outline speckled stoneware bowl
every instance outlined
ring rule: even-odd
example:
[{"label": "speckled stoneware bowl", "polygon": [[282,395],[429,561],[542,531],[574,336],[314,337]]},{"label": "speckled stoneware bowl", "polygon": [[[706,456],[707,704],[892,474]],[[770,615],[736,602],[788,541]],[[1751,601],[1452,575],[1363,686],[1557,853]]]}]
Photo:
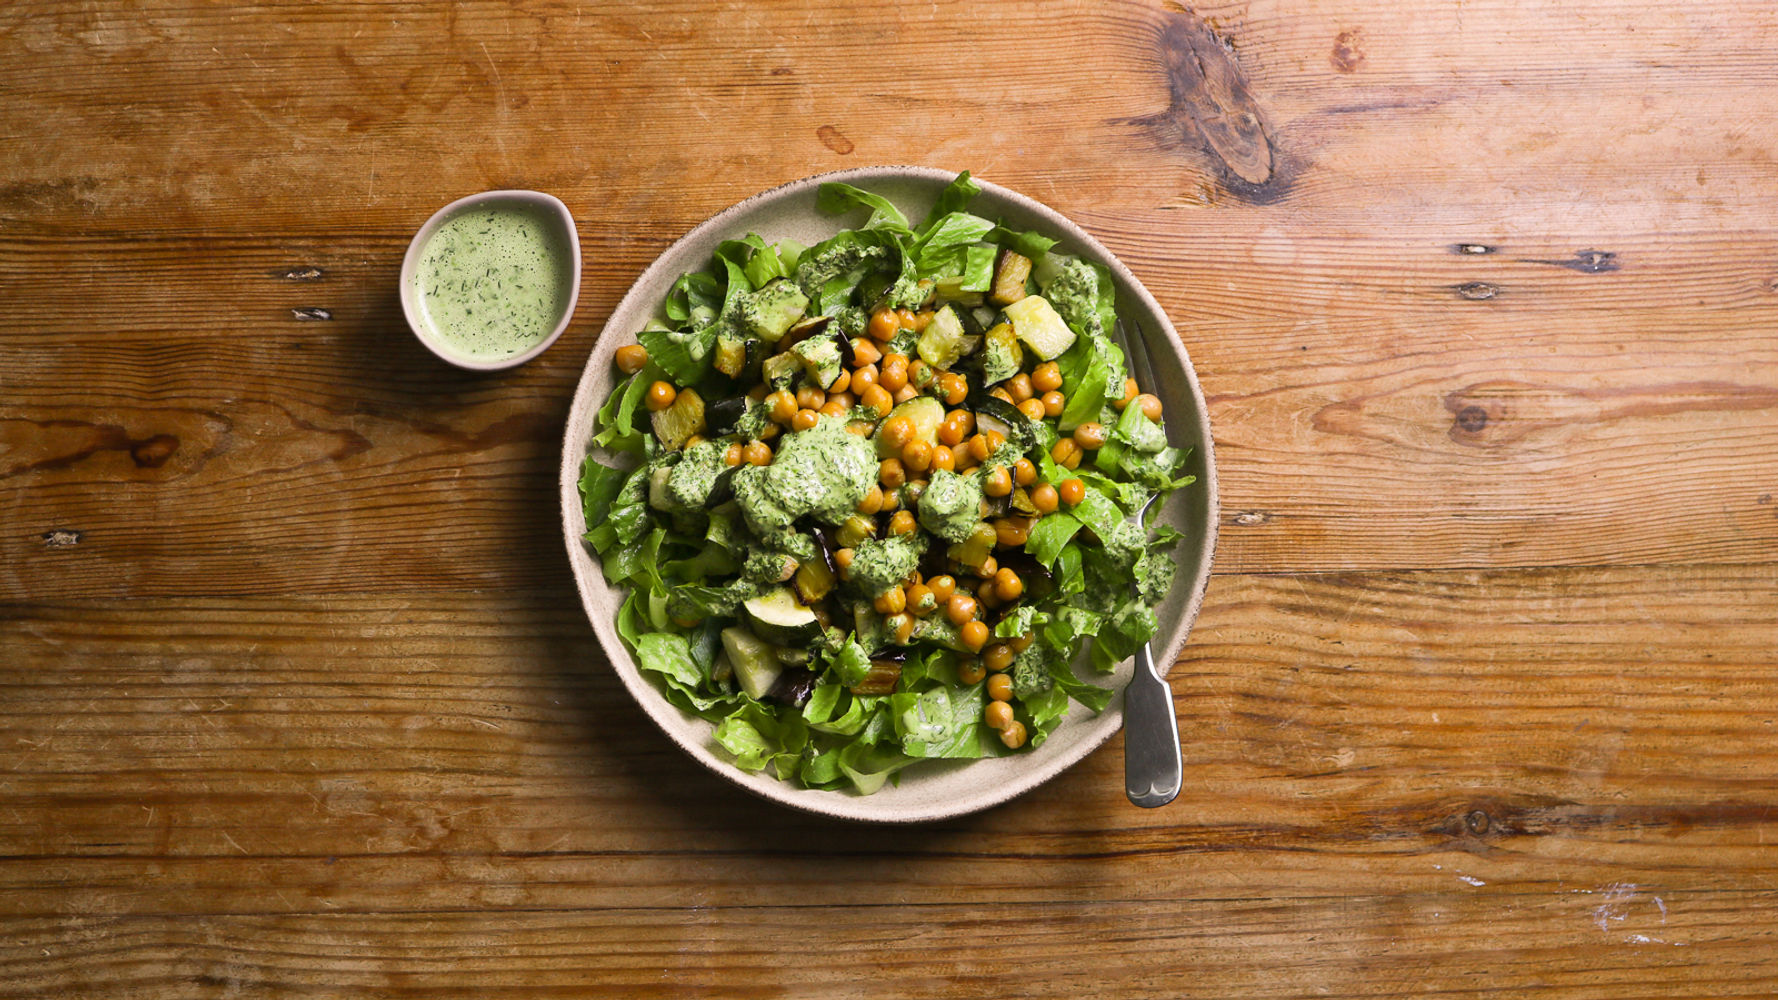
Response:
[{"label": "speckled stoneware bowl", "polygon": [[[938,761],[914,765],[873,795],[804,789],[762,773],[749,774],[733,766],[713,740],[711,724],[674,708],[640,670],[614,630],[622,592],[606,584],[598,561],[581,538],[587,529],[578,493],[580,470],[595,431],[595,414],[615,382],[613,356],[656,313],[669,287],[681,273],[706,268],[718,242],[755,232],[771,243],[788,236],[811,246],[841,228],[861,224],[862,212],[832,218],[816,211],[816,190],[825,181],[843,181],[886,196],[917,223],[955,173],[922,167],[888,166],[861,168],[804,178],[749,198],[706,221],[668,248],[641,276],[617,306],[596,343],[577,390],[566,429],[560,483],[565,540],[585,611],[616,672],[646,713],[689,754],[725,778],[767,799],[826,816],[873,822],[918,822],[959,816],[1007,801],[1045,782],[1104,743],[1122,724],[1121,697],[1097,717],[1077,703],[1064,723],[1035,752],[971,761]],[[1174,494],[1161,516],[1186,534],[1175,553],[1180,566],[1174,589],[1157,611],[1161,628],[1153,643],[1156,664],[1167,666],[1177,659],[1200,607],[1208,578],[1217,525],[1217,489],[1207,408],[1189,359],[1171,323],[1136,277],[1091,236],[1055,211],[1027,197],[978,179],[983,191],[969,209],[1014,228],[1038,230],[1061,240],[1058,249],[1106,264],[1116,277],[1120,316],[1147,329],[1159,385],[1147,388],[1162,397],[1171,443],[1193,448],[1197,483]],[[1126,662],[1110,680],[1119,689],[1131,674]]]}]

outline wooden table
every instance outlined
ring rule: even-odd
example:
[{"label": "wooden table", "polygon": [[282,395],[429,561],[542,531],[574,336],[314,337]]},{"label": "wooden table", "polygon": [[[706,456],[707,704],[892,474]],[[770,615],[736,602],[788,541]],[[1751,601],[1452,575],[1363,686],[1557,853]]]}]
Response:
[{"label": "wooden table", "polygon": [[[0,9],[0,925],[0,993],[43,996],[812,997],[1754,996],[1778,992],[1778,786],[1778,123],[1778,19],[1767,4],[1384,2],[931,4],[687,3],[641,6],[10,4]],[[1117,741],[1039,791],[984,815],[908,830],[824,823],[751,799],[676,752],[610,675],[575,598],[560,537],[554,478],[569,395],[604,319],[637,273],[679,233],[743,196],[809,173],[882,161],[965,168],[1048,202],[1096,233],[1155,291],[1187,340],[1213,409],[1225,520],[1205,611],[1173,676],[1190,778],[1176,805],[1148,813],[1124,802]],[[548,189],[576,212],[589,263],[575,324],[543,358],[508,374],[470,375],[438,363],[404,329],[394,285],[406,239],[438,205],[495,186]]]}]

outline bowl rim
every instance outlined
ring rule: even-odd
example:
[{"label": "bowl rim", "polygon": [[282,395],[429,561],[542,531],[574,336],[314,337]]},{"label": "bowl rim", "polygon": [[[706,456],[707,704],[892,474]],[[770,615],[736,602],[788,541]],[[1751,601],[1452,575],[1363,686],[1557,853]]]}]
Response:
[{"label": "bowl rim", "polygon": [[[454,200],[433,213],[410,240],[400,271],[398,293],[407,325],[417,340],[437,357],[459,368],[477,371],[497,371],[515,367],[536,358],[556,342],[570,325],[577,307],[582,281],[583,253],[576,225],[570,211],[562,200],[545,192],[522,189],[498,189],[474,193]],[[452,351],[441,343],[419,313],[419,294],[411,288],[423,248],[440,226],[456,215],[485,204],[502,202],[543,208],[565,232],[570,253],[569,267],[570,281],[569,293],[555,328],[541,341],[525,351],[509,357],[482,359]]]},{"label": "bowl rim", "polygon": [[[593,605],[590,575],[575,568],[576,554],[584,555],[584,543],[575,528],[580,501],[578,489],[582,461],[593,452],[589,440],[573,440],[567,434],[577,415],[603,402],[592,400],[600,346],[610,337],[626,337],[633,331],[616,329],[614,322],[644,305],[651,314],[658,303],[640,301],[656,270],[694,245],[711,247],[723,238],[735,238],[731,225],[763,203],[813,191],[826,182],[853,183],[868,190],[870,181],[916,181],[944,187],[959,173],[929,166],[884,164],[855,167],[805,176],[750,195],[702,221],[665,247],[637,276],[613,309],[594,341],[573,398],[565,427],[560,486],[565,544],[581,602],[610,665],[641,710],[683,751],[719,776],[757,796],[802,812],[846,821],[898,825],[946,820],[989,809],[1029,792],[1092,754],[1121,728],[1122,700],[1117,696],[1104,712],[1115,713],[1120,722],[978,794],[891,810],[870,807],[885,800],[876,795],[802,788],[765,772],[745,773],[707,746],[682,738],[665,715],[710,725],[673,705],[642,673],[608,621],[603,621]],[[1206,507],[1203,529],[1195,539],[1197,574],[1178,619],[1179,631],[1166,650],[1155,650],[1155,664],[1167,673],[1176,661],[1201,610],[1212,570],[1220,522],[1217,472],[1207,404],[1188,351],[1165,311],[1123,261],[1080,225],[1034,198],[971,175],[984,194],[1017,207],[1111,270],[1120,299],[1130,296],[1162,324],[1160,332],[1174,344],[1194,408],[1192,428],[1204,465],[1195,489],[1203,489]]]}]

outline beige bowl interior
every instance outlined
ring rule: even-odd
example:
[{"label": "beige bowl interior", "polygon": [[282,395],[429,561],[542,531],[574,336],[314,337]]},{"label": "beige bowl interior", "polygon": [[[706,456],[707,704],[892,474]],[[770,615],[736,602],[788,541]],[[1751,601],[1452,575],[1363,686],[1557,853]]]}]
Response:
[{"label": "beige bowl interior", "polygon": [[[585,611],[615,671],[646,713],[684,750],[718,774],[767,799],[822,815],[872,822],[915,822],[958,816],[996,805],[1030,790],[1089,754],[1122,726],[1121,696],[1098,717],[1076,703],[1068,719],[1034,752],[1001,758],[913,765],[874,795],[803,789],[765,774],[748,774],[733,766],[711,737],[712,725],[671,705],[639,669],[615,632],[614,617],[624,595],[606,584],[598,561],[581,539],[586,527],[578,493],[580,468],[591,447],[596,412],[615,382],[613,356],[657,311],[669,287],[681,273],[706,268],[717,243],[753,232],[772,242],[789,237],[810,245],[862,220],[862,213],[830,218],[816,211],[816,188],[825,181],[842,180],[891,199],[916,225],[955,174],[924,167],[867,167],[806,178],[752,197],[705,221],[667,249],[640,277],[615,309],[595,345],[577,389],[566,428],[560,486],[565,541]],[[1180,565],[1174,589],[1156,612],[1162,626],[1152,645],[1157,665],[1170,666],[1178,656],[1201,604],[1208,578],[1217,525],[1216,484],[1211,435],[1204,399],[1187,355],[1173,327],[1146,289],[1113,255],[1079,227],[1039,202],[978,179],[983,191],[969,209],[1013,228],[1038,230],[1061,240],[1057,249],[1106,264],[1117,279],[1120,317],[1146,328],[1172,444],[1193,447],[1196,484],[1173,495],[1161,518],[1187,534],[1175,553]],[[1112,677],[1094,679],[1121,689],[1131,670],[1127,662]]]}]

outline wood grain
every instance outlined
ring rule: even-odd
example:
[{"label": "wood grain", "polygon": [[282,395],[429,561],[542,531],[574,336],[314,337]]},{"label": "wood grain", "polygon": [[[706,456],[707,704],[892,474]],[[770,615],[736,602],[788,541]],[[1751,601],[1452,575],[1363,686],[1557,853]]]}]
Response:
[{"label": "wood grain", "polygon": [[[0,992],[16,996],[1459,996],[1601,997],[1764,996],[1778,992],[1772,768],[1778,692],[1778,264],[1778,130],[1767,110],[1778,70],[1778,14],[1746,1],[1583,0],[1547,10],[1490,0],[1357,3],[825,4],[186,4],[12,4],[0,9]],[[1172,675],[1192,780],[1168,810],[1137,812],[1121,799],[1117,741],[1035,793],[980,816],[903,830],[837,825],[759,803],[678,754],[612,678],[572,595],[553,507],[561,428],[580,367],[618,297],[672,239],[743,196],[816,171],[887,161],[970,169],[1073,216],[1129,264],[1179,326],[1210,401],[1222,487],[1221,551],[1203,616]],[[576,213],[588,264],[576,322],[543,358],[510,373],[477,376],[441,366],[405,332],[393,286],[408,236],[439,204],[493,186],[549,189]]]}]

